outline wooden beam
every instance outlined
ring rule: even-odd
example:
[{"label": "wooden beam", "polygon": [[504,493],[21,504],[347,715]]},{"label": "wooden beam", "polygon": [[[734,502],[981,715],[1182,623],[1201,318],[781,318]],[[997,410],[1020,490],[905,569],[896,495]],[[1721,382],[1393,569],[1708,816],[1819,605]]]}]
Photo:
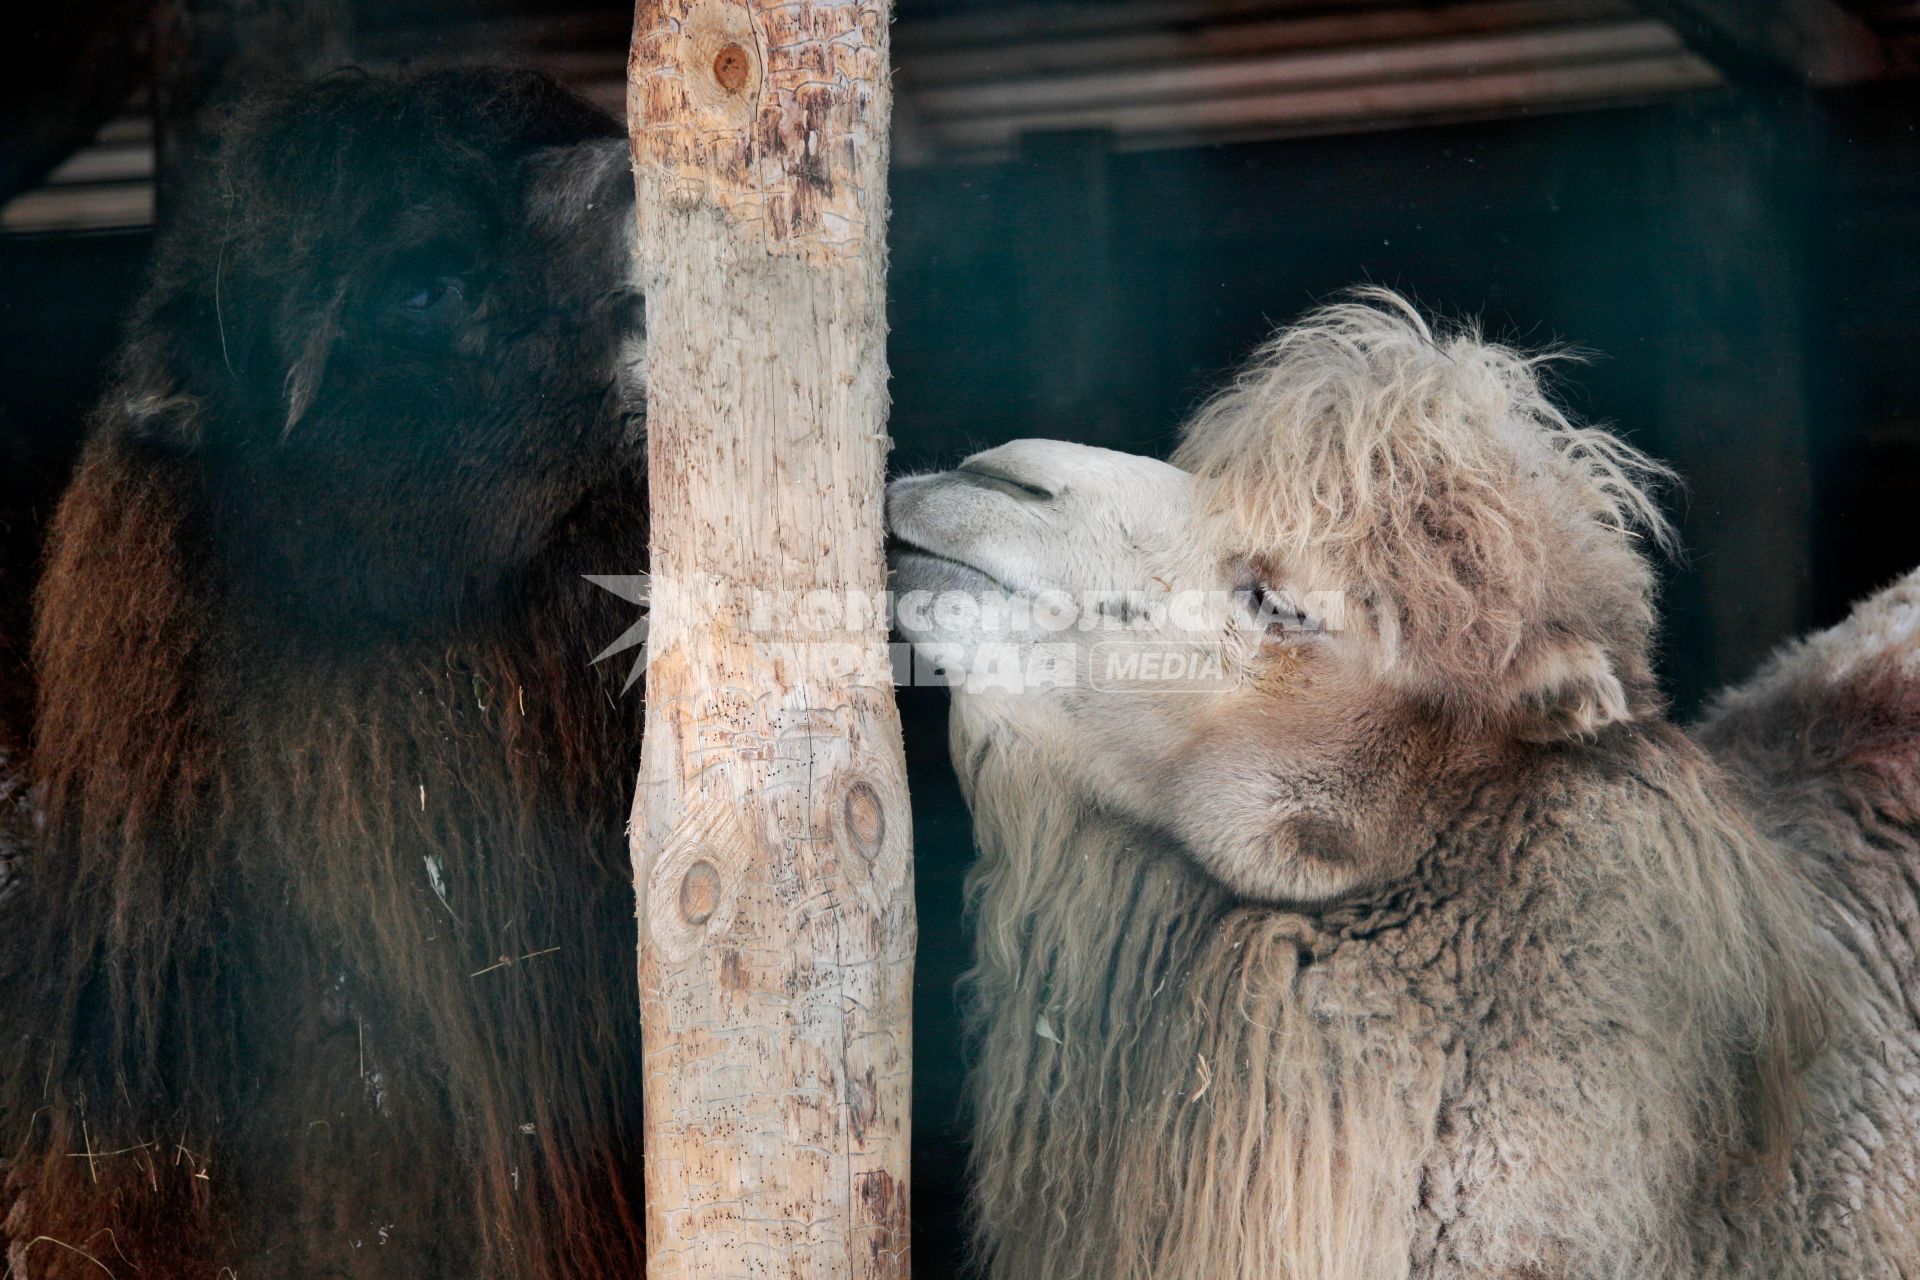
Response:
[{"label": "wooden beam", "polygon": [[1671,24],[1684,41],[1738,82],[1796,83],[1827,87],[1880,79],[1909,69],[1907,56],[1894,49],[1859,18],[1835,0],[1636,0],[1642,10]]},{"label": "wooden beam", "polygon": [[[1031,10],[1031,27],[969,15],[905,23],[896,31],[903,54],[893,128],[896,163],[1013,157],[1028,134],[1103,130],[1121,150],[1352,131],[1643,101],[1721,84],[1720,74],[1661,21],[1636,14],[1626,0],[1466,0],[1442,6],[1329,7],[1272,4],[1267,0],[1116,0],[1115,4]],[[374,65],[399,58],[432,35],[439,48],[462,57],[503,57],[547,68],[611,111],[624,109],[626,60],[602,14],[355,29],[354,48]],[[141,193],[144,139],[116,141],[104,134],[37,191],[0,211],[0,230],[21,231],[136,224],[147,220],[152,196]],[[313,41],[264,37],[246,42],[257,51],[322,49],[315,65],[338,55],[339,38]],[[180,130],[192,128],[181,93],[167,97],[164,155],[178,150]],[[284,23],[300,5],[326,6],[339,0],[272,0],[247,21]],[[217,34],[223,8],[252,0],[171,0],[178,25],[181,5],[211,18]]]},{"label": "wooden beam", "polygon": [[1024,39],[1038,41],[1140,31],[1157,27],[1191,29],[1224,28],[1236,22],[1275,19],[1298,23],[1370,24],[1369,10],[1388,10],[1388,23],[1422,23],[1424,9],[1444,25],[1444,11],[1463,3],[1470,8],[1510,7],[1520,9],[1538,4],[1574,6],[1617,16],[1628,0],[1451,0],[1444,4],[1406,0],[1396,7],[1384,0],[1349,0],[1343,4],[1330,4],[1325,0],[1104,0],[1100,3],[1061,3],[1057,0],[1038,0],[1024,5],[956,5],[957,12],[903,21],[896,37],[902,59],[973,44],[1005,44],[1011,32]]},{"label": "wooden beam", "polygon": [[627,101],[648,331],[648,438],[654,584],[642,767],[631,827],[640,914],[648,1276],[895,1280],[907,1276],[913,912],[910,816],[883,609],[883,472],[886,449],[885,222],[890,85],[888,0],[638,0]]},{"label": "wooden beam", "polygon": [[21,234],[92,231],[145,227],[154,221],[154,186],[149,180],[74,186],[45,187],[21,194],[0,209],[0,233]]},{"label": "wooden beam", "polygon": [[1206,21],[1148,25],[1039,38],[1029,27],[1006,22],[992,42],[941,39],[938,33],[951,19],[901,23],[899,73],[917,89],[940,85],[1092,71],[1111,72],[1132,66],[1292,52],[1333,51],[1384,44],[1397,44],[1635,20],[1638,15],[1615,0],[1464,0],[1440,6],[1342,9],[1278,15],[1266,13],[1241,18],[1210,16]]},{"label": "wooden beam", "polygon": [[929,118],[954,117],[977,121],[985,116],[1081,110],[1109,106],[1137,106],[1159,101],[1213,100],[1332,87],[1398,87],[1445,76],[1483,76],[1498,72],[1686,54],[1681,42],[1667,26],[1644,18],[1620,22],[1419,41],[1400,41],[1250,57],[1213,58],[1070,74],[1046,74],[915,89],[914,105]]},{"label": "wooden beam", "polygon": [[1712,68],[1688,52],[1584,65],[1560,66],[1255,94],[929,121],[929,129],[944,147],[983,156],[1005,155],[1025,133],[1103,130],[1113,132],[1117,149],[1393,127],[1418,121],[1475,119],[1594,104],[1644,100],[1723,84]]}]

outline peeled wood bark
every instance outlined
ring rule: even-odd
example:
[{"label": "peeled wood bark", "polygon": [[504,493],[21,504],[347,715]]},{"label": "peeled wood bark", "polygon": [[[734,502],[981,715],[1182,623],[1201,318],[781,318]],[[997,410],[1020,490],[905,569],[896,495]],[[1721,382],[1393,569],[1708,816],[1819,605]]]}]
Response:
[{"label": "peeled wood bark", "polygon": [[897,1277],[908,1274],[907,1190],[913,904],[903,757],[881,616],[846,617],[822,630],[803,630],[787,609],[809,593],[824,613],[884,589],[882,482],[885,451],[884,242],[888,93],[886,1],[640,0],[627,88],[649,332],[649,435],[654,577],[645,747],[631,833],[641,916],[649,1276]]}]

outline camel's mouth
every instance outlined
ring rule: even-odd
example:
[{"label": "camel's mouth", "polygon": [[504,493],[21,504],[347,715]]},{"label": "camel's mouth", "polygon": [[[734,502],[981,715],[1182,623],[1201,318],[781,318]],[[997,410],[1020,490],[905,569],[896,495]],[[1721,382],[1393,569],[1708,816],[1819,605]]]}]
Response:
[{"label": "camel's mouth", "polygon": [[1019,595],[1018,590],[979,566],[912,541],[894,532],[889,532],[885,545],[890,575],[909,590],[985,588]]}]

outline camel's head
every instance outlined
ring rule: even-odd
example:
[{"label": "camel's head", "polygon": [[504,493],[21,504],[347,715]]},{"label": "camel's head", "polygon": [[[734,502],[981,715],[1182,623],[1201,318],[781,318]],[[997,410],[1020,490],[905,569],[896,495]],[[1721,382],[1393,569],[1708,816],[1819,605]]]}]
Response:
[{"label": "camel's head", "polygon": [[154,279],[129,331],[121,386],[109,399],[120,441],[140,466],[190,468],[223,601],[239,616],[267,620],[274,640],[359,653],[373,637],[442,634],[454,623],[505,615],[525,569],[595,494],[638,494],[643,455],[644,304],[629,268],[634,201],[625,134],[617,123],[540,73],[480,66],[381,76],[347,69],[313,81],[261,88],[226,114],[209,165],[197,167],[156,246]]},{"label": "camel's head", "polygon": [[1422,799],[1443,777],[1526,743],[1586,738],[1657,711],[1648,662],[1652,580],[1635,528],[1662,539],[1666,529],[1641,483],[1655,468],[1611,435],[1570,425],[1537,388],[1537,361],[1482,342],[1471,332],[1436,335],[1399,299],[1385,295],[1325,310],[1275,337],[1235,385],[1200,412],[1172,464],[1053,441],[1021,441],[974,456],[954,471],[897,481],[888,494],[899,624],[926,663],[940,664],[954,684],[956,749],[1017,741],[1085,802],[1170,833],[1225,885],[1252,898],[1324,902],[1399,874],[1418,852]]}]

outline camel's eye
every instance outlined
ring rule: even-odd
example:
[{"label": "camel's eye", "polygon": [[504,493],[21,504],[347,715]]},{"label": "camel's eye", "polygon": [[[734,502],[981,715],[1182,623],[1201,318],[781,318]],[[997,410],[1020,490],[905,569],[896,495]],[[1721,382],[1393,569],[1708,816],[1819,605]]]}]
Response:
[{"label": "camel's eye", "polygon": [[433,246],[406,255],[390,269],[377,297],[383,326],[396,337],[407,340],[446,339],[466,328],[475,288],[471,257],[451,246]]},{"label": "camel's eye", "polygon": [[428,312],[453,300],[464,299],[464,289],[457,280],[443,278],[422,284],[397,302],[401,309],[419,314]]},{"label": "camel's eye", "polygon": [[1292,633],[1312,633],[1321,630],[1319,623],[1287,593],[1263,588],[1259,594],[1257,617],[1268,630]]},{"label": "camel's eye", "polygon": [[425,279],[406,279],[396,282],[391,303],[392,309],[409,323],[426,327],[455,328],[466,318],[469,287],[462,277],[451,275],[441,275]]},{"label": "camel's eye", "polygon": [[1290,591],[1261,581],[1249,568],[1239,578],[1234,591],[1237,602],[1244,608],[1257,627],[1269,634],[1284,636],[1316,634],[1322,630],[1321,622],[1303,607]]}]

